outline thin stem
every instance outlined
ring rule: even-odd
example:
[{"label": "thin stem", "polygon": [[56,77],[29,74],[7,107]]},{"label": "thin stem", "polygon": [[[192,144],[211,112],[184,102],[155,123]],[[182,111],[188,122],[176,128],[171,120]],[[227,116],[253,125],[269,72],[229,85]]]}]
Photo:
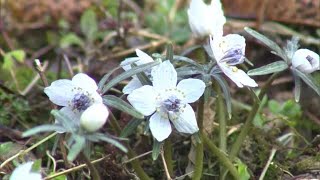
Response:
[{"label": "thin stem", "polygon": [[172,180],[171,176],[170,175],[166,161],[166,159],[164,155],[164,153],[165,152],[161,151],[161,156],[163,164],[165,171],[166,176],[168,180]]},{"label": "thin stem", "polygon": [[203,133],[200,134],[202,134],[202,138],[204,143],[209,150],[210,150],[213,155],[217,157],[221,164],[225,166],[230,172],[233,177],[238,180],[240,176],[238,173],[237,169],[235,167],[225,153],[221,151],[218,147],[216,147],[214,143],[212,143],[210,139]]},{"label": "thin stem", "polygon": [[89,158],[86,156],[84,152],[82,152],[80,153],[83,158],[84,158],[85,162],[90,170],[91,171],[93,180],[101,180],[101,178],[98,171],[91,162]]},{"label": "thin stem", "polygon": [[[202,176],[203,166],[203,143],[201,142],[196,144],[196,155],[194,171],[192,179],[195,180],[200,180]],[[203,117],[204,111],[204,96],[202,96],[199,101],[198,106],[197,117],[197,121],[199,128],[199,137],[202,142],[202,136],[203,125],[203,121],[204,115]]]},{"label": "thin stem", "polygon": [[[133,168],[137,174],[138,177],[142,180],[150,180],[150,178],[145,172],[141,166],[141,165],[138,159],[135,159],[130,162]],[[110,120],[110,123],[116,134],[119,135],[121,132],[121,128],[116,119],[111,111],[110,112],[109,116]],[[128,143],[126,143],[126,146],[128,150],[127,156],[128,154],[129,159],[132,159],[137,156],[133,150],[130,147]]]},{"label": "thin stem", "polygon": [[277,150],[275,149],[277,148],[272,148],[269,158],[261,174],[259,178],[259,180],[263,180],[268,169],[274,157],[274,154],[275,156]]},{"label": "thin stem", "polygon": [[164,157],[167,165],[168,171],[171,177],[172,175],[173,177],[173,167],[172,152],[172,144],[169,138],[165,140],[164,145]]}]

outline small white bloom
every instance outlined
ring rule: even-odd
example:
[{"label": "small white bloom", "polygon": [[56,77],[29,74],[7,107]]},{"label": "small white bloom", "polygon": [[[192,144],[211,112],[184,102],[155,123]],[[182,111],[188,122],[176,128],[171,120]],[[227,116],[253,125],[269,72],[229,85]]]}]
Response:
[{"label": "small white bloom", "polygon": [[199,99],[204,92],[205,88],[205,84],[203,81],[196,79],[184,79],[177,84],[177,73],[170,61],[165,61],[156,68],[152,69],[153,86],[146,85],[133,91],[128,96],[128,101],[139,111],[146,116],[152,115],[150,118],[150,124],[149,124],[152,135],[160,142],[167,138],[172,131],[170,121],[179,132],[193,134],[199,130],[197,124],[195,114],[192,108],[189,104],[194,102]]},{"label": "small white bloom", "polygon": [[230,78],[237,86],[243,88],[241,87],[247,86],[252,87],[256,87],[258,86],[256,82],[251,78],[243,71],[237,68],[235,65],[243,63],[245,58],[244,56],[245,54],[245,38],[237,34],[230,34],[225,36],[218,38],[216,36],[214,40],[211,36],[210,39],[210,46],[218,65],[224,74]]},{"label": "small white bloom", "polygon": [[204,0],[191,0],[191,2],[188,11],[189,24],[191,29],[193,33],[196,37],[202,37],[210,35],[215,36],[222,36],[223,32],[223,26],[226,22],[226,19],[223,12],[222,7],[220,0],[212,0],[210,5],[206,5],[203,1]]},{"label": "small white bloom", "polygon": [[[152,62],[155,61],[149,55],[138,49],[136,49],[136,54],[138,57],[129,58],[121,62],[120,65],[126,71],[130,70],[131,68],[131,64],[134,63],[139,66],[140,65]],[[142,87],[142,85],[137,76],[133,76],[132,78],[133,78],[123,89],[123,93],[125,94],[129,94],[134,90],[138,88]],[[149,71],[144,72],[148,75],[149,73],[150,75],[150,71]]]},{"label": "small white bloom", "polygon": [[292,66],[297,69],[301,71],[301,72],[308,73],[308,74],[320,69],[319,56],[319,55],[312,51],[307,49],[298,49],[294,54],[292,60]]},{"label": "small white bloom", "polygon": [[41,180],[42,178],[40,173],[38,172],[32,172],[32,168],[33,162],[27,162],[27,163],[20,165],[15,169],[10,177],[10,180]]},{"label": "small white bloom", "polygon": [[89,132],[94,132],[101,128],[105,123],[107,120],[109,113],[108,109],[107,108],[104,104],[93,104],[85,110],[82,114],[80,119],[80,123],[83,128]]},{"label": "small white bloom", "polygon": [[98,87],[94,80],[87,75],[82,73],[79,73],[72,78],[72,80],[64,79],[53,81],[50,86],[45,88],[44,91],[52,102],[57,105],[64,107],[60,111],[70,118],[79,121],[80,115],[84,111],[90,106],[94,104],[102,104],[102,99],[101,95],[97,91]]}]

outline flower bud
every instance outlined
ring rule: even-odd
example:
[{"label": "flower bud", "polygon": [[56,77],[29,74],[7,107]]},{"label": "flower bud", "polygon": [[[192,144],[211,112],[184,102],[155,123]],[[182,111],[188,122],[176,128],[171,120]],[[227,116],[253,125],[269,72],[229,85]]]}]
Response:
[{"label": "flower bud", "polygon": [[100,103],[98,104],[94,104],[87,108],[82,114],[80,120],[81,127],[83,127],[86,131],[90,132],[94,132],[101,128],[105,123],[109,114],[109,112],[107,108],[104,104],[100,104]]},{"label": "flower bud", "polygon": [[193,33],[196,37],[202,37],[210,35],[216,36],[222,36],[223,32],[223,25],[225,24],[226,20],[226,19],[223,13],[220,0],[212,0],[210,5],[206,5],[203,1],[204,0],[191,0],[191,2],[188,10],[188,14],[189,24],[191,29]]},{"label": "flower bud", "polygon": [[297,69],[300,71],[308,74],[314,72],[315,70],[319,70],[320,66],[319,65],[319,55],[312,51],[307,49],[298,49],[294,54],[292,60],[292,67]]}]

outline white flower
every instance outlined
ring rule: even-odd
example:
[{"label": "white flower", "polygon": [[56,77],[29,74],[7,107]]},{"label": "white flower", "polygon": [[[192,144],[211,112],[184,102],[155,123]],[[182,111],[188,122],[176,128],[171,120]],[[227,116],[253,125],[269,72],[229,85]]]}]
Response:
[{"label": "white flower", "polygon": [[73,120],[78,120],[75,122],[78,122],[83,111],[84,111],[90,106],[94,104],[102,104],[102,98],[97,91],[98,89],[97,85],[94,80],[87,75],[82,73],[79,73],[72,78],[72,80],[64,79],[53,81],[50,86],[45,88],[44,91],[52,102],[57,105],[64,107],[60,111],[67,116]]},{"label": "white flower", "polygon": [[243,71],[237,68],[235,65],[243,63],[245,58],[244,56],[245,54],[245,38],[237,34],[230,34],[225,36],[218,38],[220,37],[215,37],[215,39],[214,40],[211,36],[210,39],[210,46],[218,65],[224,74],[230,78],[237,86],[243,88],[241,87],[247,86],[252,87],[256,87],[258,86],[256,82],[252,79]]},{"label": "white flower", "polygon": [[[134,63],[139,66],[140,65],[152,62],[155,61],[149,55],[138,49],[136,49],[136,53],[138,57],[129,58],[121,62],[120,65],[126,71],[130,70],[131,68],[131,64]],[[138,88],[142,87],[142,85],[137,76],[133,76],[132,78],[133,78],[123,89],[123,93],[125,94],[129,94],[134,90]],[[150,70],[149,72],[145,72],[147,75],[150,74]]]},{"label": "white flower", "polygon": [[307,49],[298,49],[294,54],[292,60],[292,66],[297,69],[301,71],[301,72],[308,73],[308,74],[320,69],[319,56],[319,55],[312,51]]},{"label": "white flower", "polygon": [[220,0],[212,0],[210,5],[206,5],[203,1],[204,0],[191,0],[191,2],[188,11],[189,24],[191,29],[193,33],[196,37],[201,37],[210,35],[215,36],[222,36],[223,32],[223,26],[226,22],[226,19],[223,12],[222,7]]},{"label": "white flower", "polygon": [[101,128],[105,123],[107,120],[109,113],[108,109],[107,108],[104,104],[93,104],[84,111],[81,116],[80,121],[81,126],[87,131],[90,132],[94,132]]},{"label": "white flower", "polygon": [[195,114],[192,108],[188,103],[192,103],[199,99],[204,92],[205,84],[203,81],[196,79],[184,79],[177,84],[177,73],[170,61],[165,61],[156,68],[152,69],[151,74],[153,78],[153,86],[147,85],[135,90],[130,94],[128,96],[128,101],[139,111],[146,116],[152,115],[150,118],[149,126],[153,136],[160,142],[167,138],[172,131],[170,121],[179,132],[192,134],[198,131],[197,120],[196,122]]},{"label": "white flower", "polygon": [[41,180],[42,178],[40,173],[36,172],[32,172],[32,168],[33,162],[27,162],[27,163],[20,165],[15,169],[10,177],[10,180]]}]

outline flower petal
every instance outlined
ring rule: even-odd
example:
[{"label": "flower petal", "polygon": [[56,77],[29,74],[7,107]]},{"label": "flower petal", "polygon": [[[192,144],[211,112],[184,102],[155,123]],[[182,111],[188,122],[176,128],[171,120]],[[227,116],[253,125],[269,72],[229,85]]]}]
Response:
[{"label": "flower petal", "polygon": [[152,134],[157,140],[157,141],[161,142],[165,139],[170,135],[172,131],[169,119],[165,118],[164,118],[158,113],[156,113],[151,116],[149,126]]},{"label": "flower petal", "polygon": [[72,82],[76,87],[80,87],[84,89],[85,90],[89,91],[89,93],[91,93],[97,90],[98,88],[98,87],[95,81],[87,75],[83,73],[79,73],[72,78]]},{"label": "flower petal", "polygon": [[315,71],[320,69],[319,62],[319,55],[312,51],[307,49],[298,49],[294,54],[292,60],[292,66],[305,73],[311,73]]},{"label": "flower petal", "polygon": [[141,87],[142,87],[142,85],[139,79],[135,76],[132,77],[134,78],[130,81],[129,82],[123,89],[122,91],[124,94],[128,94],[132,93],[132,91]]},{"label": "flower petal", "polygon": [[68,106],[68,102],[74,97],[74,93],[72,90],[74,87],[73,83],[69,80],[65,79],[60,79],[62,80],[57,80],[53,82],[52,82],[50,86],[45,88],[44,90],[45,94],[49,97],[50,101],[57,105],[62,106]]},{"label": "flower petal", "polygon": [[153,80],[153,85],[155,89],[160,90],[172,88],[175,88],[177,83],[177,73],[170,61],[167,60],[167,61],[162,62],[161,64],[154,68],[153,68],[151,73]]},{"label": "flower petal", "polygon": [[138,60],[137,65],[140,65],[152,62],[154,61],[149,55],[139,49],[137,49],[135,50],[138,57],[139,57],[139,62]]},{"label": "flower petal", "polygon": [[151,115],[156,109],[156,98],[157,94],[153,87],[148,85],[146,85],[131,92],[133,93],[129,94],[127,98],[128,100],[132,105],[135,108],[144,115],[147,116]]},{"label": "flower petal", "polygon": [[127,58],[120,63],[120,67],[121,65],[122,67],[125,71],[127,71],[131,69],[131,64],[135,62],[138,62],[139,61],[139,57],[130,57],[132,58]]},{"label": "flower petal", "polygon": [[38,172],[33,172],[32,170],[32,166],[34,162],[28,162],[21,165],[20,165],[15,169],[10,177],[10,180],[25,180],[29,179],[36,180],[41,180],[42,178],[40,173]]},{"label": "flower petal", "polygon": [[180,114],[179,118],[171,121],[174,125],[175,127],[179,132],[192,134],[198,131],[200,131],[199,130],[196,119],[195,114],[192,108],[189,104],[186,104],[186,107],[182,110],[184,111]]},{"label": "flower petal", "polygon": [[251,78],[242,70],[237,68],[238,67],[233,66],[229,66],[225,65],[225,66],[220,64],[220,66],[219,66],[225,75],[229,77],[237,86],[241,88],[244,86],[252,87],[256,87],[259,85]]},{"label": "flower petal", "polygon": [[177,89],[183,92],[185,96],[181,103],[192,103],[199,99],[204,92],[206,86],[204,82],[202,80],[189,78],[190,79],[185,79],[179,82],[177,86]]}]

